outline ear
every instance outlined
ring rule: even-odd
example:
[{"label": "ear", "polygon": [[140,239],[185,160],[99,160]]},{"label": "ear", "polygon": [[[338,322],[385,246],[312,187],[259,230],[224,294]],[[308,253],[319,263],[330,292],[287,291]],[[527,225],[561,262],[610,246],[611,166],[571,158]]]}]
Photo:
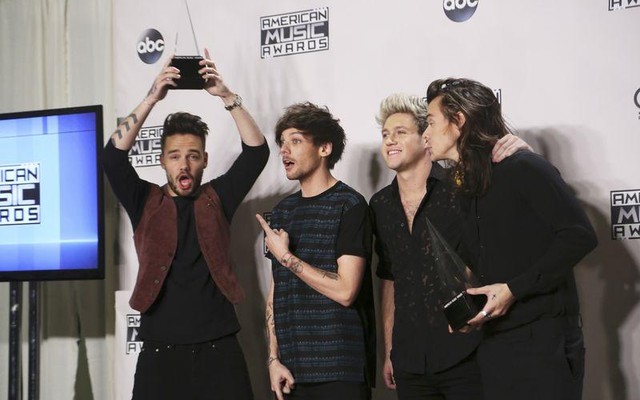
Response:
[{"label": "ear", "polygon": [[320,156],[323,157],[328,157],[332,152],[332,143],[328,142],[321,145],[320,144],[319,150]]},{"label": "ear", "polygon": [[457,112],[456,117],[457,115],[457,126],[459,130],[462,130],[462,128],[464,125],[466,121],[466,119],[465,115],[461,112]]},{"label": "ear", "polygon": [[205,150],[204,155],[204,168],[206,168],[208,164],[208,154]]}]

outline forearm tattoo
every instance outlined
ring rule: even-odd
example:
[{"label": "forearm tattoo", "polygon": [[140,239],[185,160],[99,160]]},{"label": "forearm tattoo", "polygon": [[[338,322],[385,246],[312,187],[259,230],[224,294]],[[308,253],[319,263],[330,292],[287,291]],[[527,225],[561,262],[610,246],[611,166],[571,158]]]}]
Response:
[{"label": "forearm tattoo", "polygon": [[267,343],[270,343],[271,335],[275,335],[275,324],[273,314],[273,303],[268,301],[267,305],[266,316],[265,323],[266,321]]},{"label": "forearm tattoo", "polygon": [[288,260],[286,267],[292,271],[292,272],[297,274],[303,271],[303,264],[301,260],[294,256],[291,256]]},{"label": "forearm tattoo", "polygon": [[328,278],[334,280],[338,280],[338,274],[333,272],[327,271],[323,271],[322,276],[324,278]]},{"label": "forearm tattoo", "polygon": [[112,135],[112,142],[115,146],[116,142],[116,135],[119,141],[123,139],[123,134],[127,132],[131,129],[129,122],[131,120],[133,124],[137,123],[138,119],[134,112],[127,116]]}]

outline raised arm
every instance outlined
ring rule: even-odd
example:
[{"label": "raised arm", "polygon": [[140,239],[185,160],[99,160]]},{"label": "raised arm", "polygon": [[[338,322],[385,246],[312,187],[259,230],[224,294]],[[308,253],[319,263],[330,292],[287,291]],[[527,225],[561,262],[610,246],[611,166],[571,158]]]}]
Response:
[{"label": "raised arm", "polygon": [[252,117],[242,104],[242,100],[239,95],[235,94],[229,89],[219,73],[213,60],[210,59],[209,49],[205,49],[205,59],[199,62],[203,68],[199,71],[206,80],[205,89],[210,94],[221,98],[225,106],[230,112],[237,126],[242,142],[253,147],[261,145],[265,142],[265,138]]},{"label": "raised arm", "polygon": [[147,95],[129,115],[120,123],[115,131],[111,136],[111,140],[114,146],[120,150],[129,151],[132,147],[139,131],[150,112],[157,102],[165,98],[170,86],[176,86],[176,83],[172,80],[180,77],[179,70],[174,67],[169,66],[170,59],[164,65],[160,74],[156,77],[152,86]]}]

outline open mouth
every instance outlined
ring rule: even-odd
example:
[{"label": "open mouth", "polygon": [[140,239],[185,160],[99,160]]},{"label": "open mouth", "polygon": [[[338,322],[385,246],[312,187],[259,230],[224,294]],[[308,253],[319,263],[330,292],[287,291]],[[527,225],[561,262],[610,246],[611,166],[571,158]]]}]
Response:
[{"label": "open mouth", "polygon": [[187,190],[191,188],[193,181],[193,180],[189,175],[185,174],[180,174],[177,180],[179,188],[183,190]]},{"label": "open mouth", "polygon": [[286,159],[283,159],[283,163],[285,170],[288,169],[294,165],[294,162],[290,160]]},{"label": "open mouth", "polygon": [[400,153],[400,150],[394,149],[395,150],[390,150],[387,152],[388,156],[391,156],[396,155]]}]

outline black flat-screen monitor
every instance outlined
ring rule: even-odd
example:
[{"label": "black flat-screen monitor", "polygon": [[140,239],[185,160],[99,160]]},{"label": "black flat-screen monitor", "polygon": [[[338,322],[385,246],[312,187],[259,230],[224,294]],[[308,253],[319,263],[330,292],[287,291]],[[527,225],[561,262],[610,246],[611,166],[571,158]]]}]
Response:
[{"label": "black flat-screen monitor", "polygon": [[102,105],[0,114],[0,281],[104,279],[104,244],[103,179],[98,157],[103,146],[103,124]]}]

